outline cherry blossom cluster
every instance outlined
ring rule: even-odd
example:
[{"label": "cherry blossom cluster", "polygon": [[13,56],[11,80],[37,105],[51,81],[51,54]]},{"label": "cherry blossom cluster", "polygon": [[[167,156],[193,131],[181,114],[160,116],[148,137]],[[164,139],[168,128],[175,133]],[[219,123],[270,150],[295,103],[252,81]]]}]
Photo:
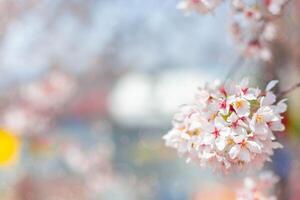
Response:
[{"label": "cherry blossom cluster", "polygon": [[236,199],[239,200],[257,200],[255,199],[264,200],[277,200],[276,196],[272,195],[272,190],[274,190],[274,184],[278,183],[279,178],[270,171],[265,171],[255,178],[251,177],[246,177],[244,180],[243,187],[238,190],[236,194]]},{"label": "cherry blossom cluster", "polygon": [[25,86],[21,88],[21,93],[25,101],[29,102],[34,105],[40,110],[46,110],[55,108],[60,106],[64,103],[67,98],[71,96],[71,95],[74,90],[75,85],[75,81],[71,77],[64,73],[57,71],[51,71],[44,79],[40,81],[34,82]]},{"label": "cherry blossom cluster", "polygon": [[[283,6],[288,1],[265,1],[261,4],[247,5],[241,0],[235,0],[232,2],[233,12],[233,19],[231,23],[231,31],[239,49],[244,56],[249,58],[260,59],[266,61],[270,61],[272,58],[272,54],[270,48],[270,44],[275,38],[276,40],[277,30],[276,26],[274,22],[276,15],[280,14]],[[264,8],[267,8],[268,12],[264,12]]]},{"label": "cherry blossom cluster", "polygon": [[[223,0],[182,0],[178,3],[177,8],[188,12],[189,11],[195,11],[201,14],[205,14],[214,11],[219,5]],[[266,8],[269,13],[273,15],[280,15],[282,12],[283,7],[284,7],[289,0],[263,0],[261,4],[264,8]],[[243,0],[231,0],[231,2],[235,9],[242,10],[243,10],[245,5]],[[259,3],[258,5],[256,1],[255,3],[256,4],[252,6],[253,8],[259,6]],[[252,1],[247,1],[247,3],[251,2]]]},{"label": "cherry blossom cluster", "polygon": [[20,98],[13,98],[19,101],[13,101],[9,107],[2,111],[2,115],[0,119],[1,122],[4,127],[15,132],[15,134],[22,135],[35,134],[44,131],[50,124],[51,120],[54,116],[67,101],[71,96],[74,92],[76,87],[75,80],[70,76],[62,72],[58,71],[52,71],[43,79],[23,85],[19,90],[19,94],[15,94]]},{"label": "cherry blossom cluster", "polygon": [[209,166],[216,171],[220,171],[226,173],[232,171],[244,170],[250,167],[262,167],[265,161],[271,161],[270,157],[273,153],[274,149],[282,147],[277,141],[273,133],[275,131],[283,131],[285,127],[282,123],[282,113],[286,112],[287,106],[284,99],[276,103],[276,95],[270,90],[279,82],[274,80],[269,83],[264,91],[253,87],[248,86],[248,79],[243,79],[239,84],[228,80],[225,84],[217,81],[211,84],[206,84],[204,88],[199,88],[195,99],[192,104],[183,105],[178,113],[174,116],[173,127],[163,138],[167,146],[177,149],[178,153],[186,158],[187,162],[193,161],[204,167]]},{"label": "cherry blossom cluster", "polygon": [[[272,54],[270,48],[270,42],[276,39],[276,35],[277,31],[274,21],[278,15],[282,14],[282,10],[288,1],[289,0],[266,0],[259,3],[255,2],[251,4],[249,1],[246,2],[242,0],[232,0],[231,3],[232,7],[233,19],[230,25],[230,29],[233,36],[242,55],[248,58],[259,59],[266,61],[270,61],[272,58]],[[179,3],[177,7],[180,9],[187,11],[195,11],[202,14],[210,13],[220,4],[221,0],[184,0]]]},{"label": "cherry blossom cluster", "polygon": [[91,194],[100,193],[112,187],[117,178],[114,174],[112,167],[111,159],[113,151],[111,146],[103,143],[96,147],[94,147],[89,150],[84,150],[79,144],[71,142],[71,143],[61,145],[63,146],[61,151],[61,155],[64,162],[69,167],[71,171],[75,173],[83,176],[84,178],[85,185]]}]

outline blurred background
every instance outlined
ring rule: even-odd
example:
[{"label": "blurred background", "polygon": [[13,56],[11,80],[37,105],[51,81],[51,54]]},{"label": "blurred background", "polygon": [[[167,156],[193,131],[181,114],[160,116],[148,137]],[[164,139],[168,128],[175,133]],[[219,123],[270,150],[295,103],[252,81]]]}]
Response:
[{"label": "blurred background", "polygon": [[[234,199],[234,186],[242,177],[222,177],[192,164],[188,164],[173,151],[164,146],[162,137],[171,127],[171,119],[178,106],[191,101],[198,86],[215,79],[223,79],[239,55],[229,33],[229,4],[224,3],[212,15],[202,16],[195,14],[186,17],[176,9],[177,0],[125,0],[0,0],[0,7],[0,140],[0,200],[136,200],[145,199],[170,200],[209,200]],[[300,13],[300,1],[294,0],[286,9],[286,15],[276,21],[280,36],[272,45],[274,60],[268,63],[247,60],[232,79],[238,80],[242,77],[246,76],[263,87],[266,82],[275,78],[281,80],[280,89],[286,89],[300,80]],[[300,199],[300,160],[299,156],[300,116],[300,90],[289,94],[289,109],[285,117],[286,131],[277,135],[285,147],[274,155],[273,162],[266,167],[272,169],[281,179],[275,192],[280,199]]]}]

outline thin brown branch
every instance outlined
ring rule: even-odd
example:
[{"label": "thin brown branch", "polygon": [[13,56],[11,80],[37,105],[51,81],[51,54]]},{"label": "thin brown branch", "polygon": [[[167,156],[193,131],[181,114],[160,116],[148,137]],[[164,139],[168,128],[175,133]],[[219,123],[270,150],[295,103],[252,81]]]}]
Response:
[{"label": "thin brown branch", "polygon": [[300,82],[297,83],[289,88],[285,90],[280,92],[278,95],[279,97],[283,97],[287,95],[289,93],[300,87]]}]

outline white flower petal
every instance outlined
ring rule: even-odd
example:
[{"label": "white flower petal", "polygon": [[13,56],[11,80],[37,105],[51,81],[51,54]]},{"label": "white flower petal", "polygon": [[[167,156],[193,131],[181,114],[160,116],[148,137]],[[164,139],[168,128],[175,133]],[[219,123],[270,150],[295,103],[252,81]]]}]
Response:
[{"label": "white flower petal", "polygon": [[250,151],[256,153],[261,153],[261,149],[260,145],[253,141],[247,141],[247,146]]},{"label": "white flower petal", "polygon": [[232,135],[237,136],[239,136],[243,138],[243,139],[247,137],[247,130],[245,128],[241,127],[236,127],[238,128],[233,128],[231,129],[232,133]]},{"label": "white flower petal", "polygon": [[228,122],[233,123],[231,122],[236,122],[239,118],[233,111],[231,114],[227,119]]},{"label": "white flower petal", "polygon": [[226,145],[226,138],[224,137],[218,137],[215,141],[216,147],[219,148],[217,149],[221,151],[224,150],[224,149]]},{"label": "white flower petal", "polygon": [[204,143],[202,144],[211,145],[212,145],[215,140],[215,136],[213,134],[209,133],[205,134],[205,135],[202,142]]},{"label": "white flower petal", "polygon": [[261,104],[263,106],[267,106],[271,105],[276,102],[276,97],[273,92],[267,92],[266,96],[262,97]]},{"label": "white flower petal", "polygon": [[190,125],[189,130],[194,130],[202,127],[203,125],[204,124],[199,121],[196,121]]},{"label": "white flower petal", "polygon": [[270,124],[270,128],[274,131],[284,131],[285,130],[285,126],[280,122],[282,121],[274,121],[276,122],[271,122]]},{"label": "white flower petal", "polygon": [[269,82],[266,87],[266,91],[269,91],[274,88],[276,84],[278,84],[279,81],[277,80],[273,80]]},{"label": "white flower petal", "polygon": [[250,153],[247,149],[243,148],[241,148],[240,152],[238,158],[239,156],[239,159],[243,161],[248,163],[250,160]]},{"label": "white flower petal", "polygon": [[284,99],[278,102],[275,110],[277,111],[275,112],[281,113],[285,112],[287,109],[287,104],[285,103],[287,99]]},{"label": "white flower petal", "polygon": [[221,129],[229,125],[223,118],[224,117],[216,117],[215,120],[215,124],[216,128]]},{"label": "white flower petal", "polygon": [[278,142],[272,142],[272,147],[275,149],[279,148],[283,148],[283,145]]},{"label": "white flower petal", "polygon": [[246,140],[247,135],[235,135],[233,136],[232,137],[233,141],[238,144],[239,143],[241,143],[245,138]]},{"label": "white flower petal", "polygon": [[265,123],[261,124],[256,124],[252,130],[254,132],[261,135],[267,134],[269,129],[268,125]]},{"label": "white flower petal", "polygon": [[246,100],[242,99],[238,98],[240,99],[237,99],[233,106],[238,116],[241,117],[248,116],[250,113],[250,103]]},{"label": "white flower petal", "polygon": [[235,145],[230,149],[229,154],[229,155],[231,159],[235,159],[239,154],[241,150],[241,146],[239,145]]}]

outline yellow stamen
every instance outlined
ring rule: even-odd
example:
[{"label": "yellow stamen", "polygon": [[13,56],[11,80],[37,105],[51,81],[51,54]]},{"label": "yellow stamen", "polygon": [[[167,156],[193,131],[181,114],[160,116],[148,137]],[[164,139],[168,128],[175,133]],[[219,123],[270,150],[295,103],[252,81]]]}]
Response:
[{"label": "yellow stamen", "polygon": [[210,118],[212,119],[210,120],[215,120],[215,119],[217,116],[217,114],[215,113],[213,113]]},{"label": "yellow stamen", "polygon": [[263,123],[264,121],[264,116],[262,115],[256,115],[255,119],[257,123]]},{"label": "yellow stamen", "polygon": [[242,100],[237,100],[235,104],[236,108],[238,109],[244,106],[244,101]]},{"label": "yellow stamen", "polygon": [[246,163],[244,161],[240,160],[239,159],[238,164],[240,166],[242,166]]},{"label": "yellow stamen", "polygon": [[192,131],[188,131],[188,135],[193,136],[197,136],[201,134],[201,130],[200,129],[196,129]]},{"label": "yellow stamen", "polygon": [[183,126],[181,127],[179,127],[178,130],[180,131],[184,131],[185,129],[185,127]]},{"label": "yellow stamen", "polygon": [[227,140],[227,144],[230,145],[234,144],[234,143],[233,139],[229,138]]}]

